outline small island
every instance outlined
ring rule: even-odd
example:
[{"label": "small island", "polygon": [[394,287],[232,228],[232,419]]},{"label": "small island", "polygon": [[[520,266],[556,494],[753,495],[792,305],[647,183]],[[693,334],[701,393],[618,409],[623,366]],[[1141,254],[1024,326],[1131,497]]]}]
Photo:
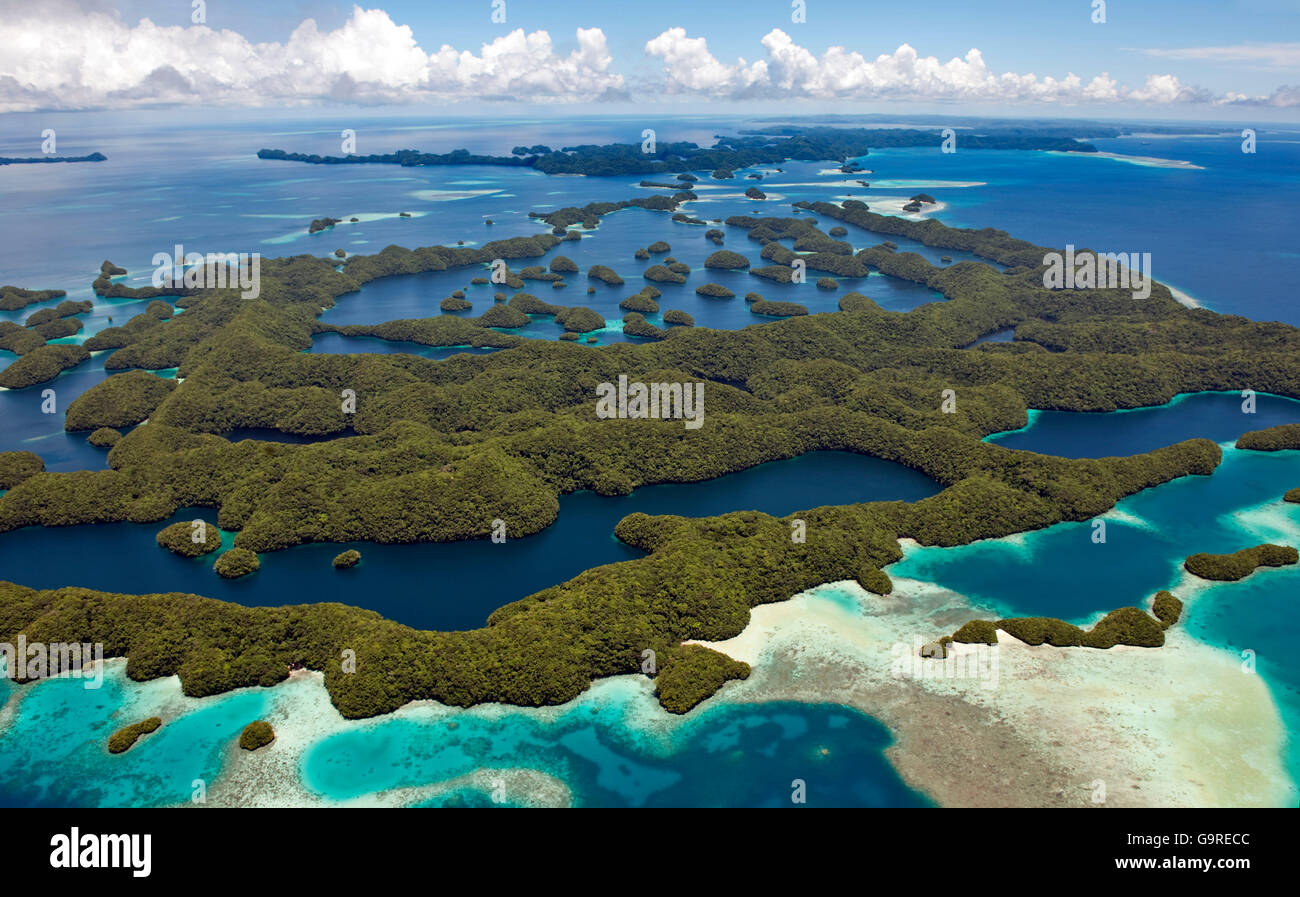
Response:
[{"label": "small island", "polygon": [[240,748],[247,751],[255,751],[273,742],[276,736],[272,727],[267,721],[258,720],[249,724],[242,730],[239,740]]},{"label": "small island", "polygon": [[358,550],[353,549],[349,549],[340,553],[333,558],[332,564],[335,569],[346,569],[354,567],[361,561],[362,555]]},{"label": "small island", "polygon": [[708,283],[697,287],[695,291],[698,295],[713,298],[720,298],[727,299],[734,298],[735,294],[733,291],[717,283]]},{"label": "small island", "polygon": [[189,558],[195,558],[215,551],[221,547],[222,542],[219,528],[214,524],[199,520],[176,522],[159,531],[156,536],[157,544],[178,555]]},{"label": "small island", "polygon": [[222,577],[228,579],[235,579],[252,573],[260,569],[260,559],[256,553],[244,548],[234,547],[221,554],[214,565],[214,570]]},{"label": "small island", "polygon": [[1300,555],[1295,547],[1267,543],[1228,554],[1197,553],[1189,556],[1183,564],[1187,571],[1200,578],[1213,581],[1238,581],[1248,576],[1261,566],[1278,567],[1296,564],[1300,559]]},{"label": "small island", "polygon": [[127,726],[114,732],[110,737],[107,744],[107,751],[112,754],[120,754],[125,752],[135,745],[138,740],[145,735],[155,732],[162,724],[161,718],[155,716]]},{"label": "small island", "polygon": [[0,157],[0,165],[23,164],[63,163],[100,162],[106,161],[107,157],[99,152],[94,152],[87,155],[74,157],[64,156],[55,156],[51,155],[38,157]]}]

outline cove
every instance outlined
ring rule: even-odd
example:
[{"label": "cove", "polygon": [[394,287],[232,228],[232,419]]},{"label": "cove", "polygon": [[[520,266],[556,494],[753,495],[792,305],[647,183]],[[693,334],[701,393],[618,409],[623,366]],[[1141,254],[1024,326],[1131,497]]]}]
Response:
[{"label": "cove", "polygon": [[[806,784],[807,807],[917,807],[931,804],[904,784],[882,755],[891,739],[885,726],[853,709],[836,705],[781,702],[754,704],[713,703],[665,735],[628,725],[622,702],[577,707],[550,721],[518,709],[492,716],[467,712],[444,718],[389,718],[327,737],[307,751],[302,767],[305,786],[329,799],[343,799],[392,788],[425,785],[454,778],[484,767],[535,768],[563,780],[571,789],[574,805],[609,807],[791,807],[792,782],[798,778]],[[462,789],[421,803],[426,807],[464,802],[490,806],[481,791]]]},{"label": "cove", "polygon": [[[707,516],[738,510],[757,510],[779,515],[823,505],[879,500],[916,500],[938,492],[940,486],[923,474],[895,463],[844,452],[815,452],[698,483],[648,486],[621,497],[602,497],[588,491],[561,496],[558,520],[539,534],[495,544],[487,540],[391,545],[360,542],[303,545],[263,555],[260,571],[237,581],[224,580],[211,571],[214,555],[196,559],[181,558],[157,546],[154,535],[170,522],[200,518],[215,524],[214,510],[185,508],[168,520],[150,524],[114,523],[51,528],[29,527],[0,535],[0,569],[6,579],[42,589],[74,585],[126,593],[185,591],[255,607],[333,601],[373,609],[390,619],[421,629],[457,630],[479,628],[496,608],[568,579],[591,567],[644,556],[613,537],[616,522],[634,512]],[[331,558],[348,547],[362,551],[363,561],[351,570],[336,571]],[[227,548],[234,534],[223,534]]]},{"label": "cove", "polygon": [[[990,539],[952,548],[928,547],[909,549],[904,559],[886,568],[889,574],[936,583],[963,594],[1001,616],[1052,616],[1087,626],[1098,614],[1129,604],[1147,609],[1152,595],[1161,589],[1174,588],[1182,576],[1182,563],[1188,555],[1199,552],[1229,552],[1268,541],[1289,544],[1300,542],[1300,505],[1283,503],[1281,495],[1300,479],[1300,452],[1251,452],[1224,445],[1224,459],[1212,476],[1186,476],[1125,498],[1106,516],[1106,543],[1093,543],[1091,521],[1065,523],[1002,539]],[[1278,579],[1276,570],[1256,574],[1264,582]]]},{"label": "cove", "polygon": [[0,701],[16,690],[17,705],[11,721],[0,737],[0,807],[155,806],[189,802],[195,778],[211,783],[220,772],[226,750],[245,725],[265,712],[269,690],[245,689],[212,698],[183,698],[181,715],[168,719],[163,727],[124,754],[113,756],[106,751],[107,740],[116,730],[157,713],[162,692],[157,683],[136,684],[126,679],[120,664],[107,673],[100,689],[85,689],[80,679],[50,679],[20,687],[0,679]]},{"label": "cove", "polygon": [[1300,402],[1268,393],[1257,393],[1255,413],[1243,413],[1240,392],[1181,393],[1166,404],[1107,412],[1087,413],[1030,409],[1028,426],[1017,430],[992,434],[984,439],[1004,447],[1072,458],[1091,458],[1137,454],[1197,437],[1218,441],[1234,440],[1244,432],[1283,424],[1300,422]]},{"label": "cove", "polygon": [[1300,746],[1293,734],[1300,731],[1300,659],[1294,650],[1293,634],[1300,617],[1295,598],[1300,594],[1300,567],[1265,568],[1236,583],[1205,583],[1183,575],[1182,562],[1195,552],[1227,553],[1266,542],[1300,546],[1300,505],[1282,501],[1283,492],[1300,483],[1300,451],[1260,452],[1238,450],[1225,442],[1223,461],[1211,477],[1187,476],[1128,497],[1106,516],[1107,542],[1092,543],[1089,523],[1067,523],[1005,539],[987,540],[960,547],[910,549],[904,559],[886,568],[890,575],[932,582],[960,593],[988,611],[979,617],[1049,616],[1088,626],[1102,613],[1129,604],[1149,611],[1151,596],[1160,589],[1171,589],[1186,605],[1179,625],[1201,641],[1225,649],[1245,660],[1247,650],[1257,672],[1268,683],[1291,735],[1285,760],[1292,782],[1300,782]]}]

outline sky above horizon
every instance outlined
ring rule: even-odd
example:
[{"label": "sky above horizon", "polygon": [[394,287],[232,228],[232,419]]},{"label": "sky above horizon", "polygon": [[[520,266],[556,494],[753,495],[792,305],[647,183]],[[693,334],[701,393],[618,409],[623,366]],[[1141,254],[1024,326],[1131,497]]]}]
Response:
[{"label": "sky above horizon", "polygon": [[6,52],[0,55],[0,112],[226,106],[278,108],[436,107],[453,114],[495,113],[561,103],[570,111],[861,112],[935,112],[1096,117],[1145,115],[1161,118],[1300,121],[1300,41],[1278,40],[1300,33],[1300,0],[1145,0],[1003,0],[869,4],[836,0],[749,0],[745,3],[662,0],[641,4],[570,0],[466,0],[450,3],[391,0],[375,6],[330,0],[292,0],[276,4],[237,0],[0,0]]}]

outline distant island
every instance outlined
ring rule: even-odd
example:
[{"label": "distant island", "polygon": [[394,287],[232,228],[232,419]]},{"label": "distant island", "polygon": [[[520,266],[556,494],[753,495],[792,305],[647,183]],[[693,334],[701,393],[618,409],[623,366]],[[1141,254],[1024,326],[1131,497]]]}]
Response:
[{"label": "distant island", "polygon": [[[547,174],[579,174],[593,176],[636,175],[706,170],[730,176],[732,170],[793,160],[812,161],[831,159],[841,160],[851,172],[862,169],[849,161],[868,154],[874,148],[942,146],[945,137],[940,129],[883,129],[786,126],[766,132],[742,131],[740,137],[717,136],[713,148],[703,148],[692,142],[659,142],[653,152],[644,152],[641,144],[577,145],[555,151],[545,146],[515,147],[510,156],[476,155],[463,148],[440,154],[404,149],[386,154],[331,156],[288,152],[280,149],[260,149],[256,155],[261,159],[331,165],[348,164],[392,164],[410,167],[449,165],[491,165],[532,168]],[[1096,147],[1056,132],[1040,133],[1030,128],[982,133],[960,133],[954,139],[960,149],[1041,150],[1096,153]]]},{"label": "distant island", "polygon": [[64,162],[72,163],[79,162],[99,162],[106,161],[107,157],[98,151],[88,155],[75,157],[55,156],[27,157],[23,158],[15,157],[0,157],[0,165],[21,164],[30,164]]}]

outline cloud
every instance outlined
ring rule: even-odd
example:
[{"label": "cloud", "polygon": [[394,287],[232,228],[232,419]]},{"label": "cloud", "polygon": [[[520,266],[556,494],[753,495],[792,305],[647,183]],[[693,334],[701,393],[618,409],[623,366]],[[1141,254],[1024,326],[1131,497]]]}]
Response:
[{"label": "cloud", "polygon": [[1300,86],[1292,85],[1285,85],[1277,88],[1271,95],[1251,97],[1240,93],[1230,92],[1223,97],[1215,100],[1215,104],[1283,108],[1291,108],[1300,106]]},{"label": "cloud", "polygon": [[[1070,72],[1061,77],[995,71],[977,48],[947,61],[920,55],[909,43],[872,59],[838,45],[816,55],[779,28],[762,37],[760,59],[723,61],[713,55],[704,37],[691,37],[683,27],[670,28],[645,43],[645,53],[662,63],[662,72],[631,86],[617,70],[602,28],[578,28],[571,51],[558,52],[548,32],[516,29],[472,50],[443,45],[432,50],[421,47],[410,27],[395,23],[385,10],[356,7],[337,29],[322,31],[314,19],[304,19],[283,42],[252,42],[237,31],[199,26],[161,26],[145,18],[131,26],[104,0],[0,0],[0,17],[5,23],[5,51],[0,54],[0,112],[187,104],[273,106],[328,102],[368,105],[448,100],[534,103],[654,101],[663,93],[728,100],[805,98],[818,99],[912,99],[959,102],[1084,104],[1130,102],[1153,104],[1202,103],[1287,107],[1297,106],[1296,87],[1281,87],[1269,97],[1231,92],[1218,97],[1167,74],[1152,74],[1138,87],[1123,86],[1104,72],[1087,79]],[[1169,58],[1265,61],[1292,64],[1300,57],[1300,43],[1140,51]]]},{"label": "cloud", "polygon": [[1243,63],[1254,66],[1285,68],[1300,68],[1300,42],[1265,43],[1183,48],[1136,48],[1136,51],[1151,57],[1178,60],[1185,60],[1218,63]]},{"label": "cloud", "polygon": [[334,31],[321,31],[313,18],[302,21],[285,42],[252,43],[235,31],[195,26],[158,26],[147,18],[128,26],[115,11],[70,0],[44,0],[40,5],[6,0],[0,5],[6,22],[6,52],[0,55],[0,111],[116,107],[199,102],[262,105],[330,100],[366,104],[502,97],[531,101],[578,101],[621,97],[627,89],[622,76],[610,71],[613,61],[601,28],[577,29],[577,48],[567,54],[557,53],[548,32],[517,29],[481,46],[478,54],[446,45],[426,54],[408,26],[395,24],[386,11],[353,7],[351,18]]},{"label": "cloud", "polygon": [[1175,75],[1150,75],[1139,88],[1125,88],[1104,72],[1086,81],[1071,72],[1060,78],[991,70],[977,48],[944,63],[934,56],[921,56],[909,43],[872,60],[839,46],[830,47],[820,57],[798,44],[782,29],[774,29],[760,40],[767,58],[750,63],[743,58],[730,65],[712,55],[704,38],[693,38],[681,27],[665,31],[645,44],[645,53],[662,61],[665,90],[671,93],[703,95],[720,99],[775,98],[846,99],[899,99],[945,101],[1035,102],[1067,104],[1130,101],[1159,104],[1213,101],[1214,97],[1203,89],[1183,85]]}]

